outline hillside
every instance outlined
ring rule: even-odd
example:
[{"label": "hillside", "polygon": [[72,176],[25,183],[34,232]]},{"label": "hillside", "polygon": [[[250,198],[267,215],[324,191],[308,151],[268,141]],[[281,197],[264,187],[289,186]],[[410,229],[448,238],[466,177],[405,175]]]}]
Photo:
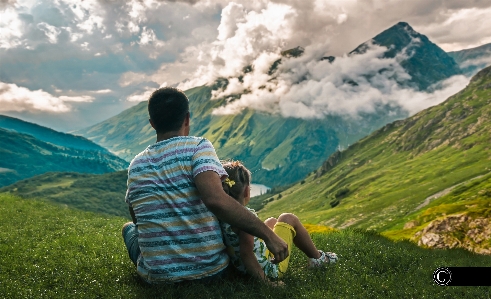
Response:
[{"label": "hillside", "polygon": [[56,131],[49,128],[8,116],[0,115],[0,128],[1,128],[21,133],[30,135],[42,141],[54,144],[59,146],[82,150],[100,151],[107,153],[107,149],[106,149],[83,137]]},{"label": "hillside", "polygon": [[[227,99],[210,100],[212,90],[223,88],[228,82],[228,78],[221,78],[212,86],[202,86],[185,91],[189,98],[192,118],[191,123],[191,134],[206,137],[213,143],[220,159],[240,159],[253,173],[254,183],[264,184],[270,187],[287,185],[303,179],[308,173],[314,170],[337,149],[346,147],[384,125],[397,119],[405,118],[408,113],[399,109],[382,106],[376,108],[376,112],[362,115],[357,119],[332,115],[327,116],[323,119],[311,120],[288,118],[247,109],[236,115],[220,116],[211,114],[215,109],[226,104]],[[373,39],[381,45],[391,47],[387,55],[391,57],[406,48],[415,53],[408,60],[401,63],[412,77],[409,85],[417,89],[424,89],[436,82],[447,78],[460,72],[453,59],[422,35],[416,32],[406,23],[399,23]],[[75,132],[107,148],[112,152],[129,161],[138,153],[155,141],[155,133],[148,123],[148,114],[145,101],[103,122]],[[282,52],[283,58],[272,64],[271,71],[275,72],[282,59],[301,56],[305,49],[299,47]],[[250,67],[244,69],[244,73],[250,72]],[[422,41],[418,43],[414,43],[415,38]],[[415,44],[408,48],[409,42]],[[428,65],[432,66],[431,70],[427,69]]]},{"label": "hillside", "polygon": [[404,22],[399,23],[382,32],[369,41],[360,45],[350,53],[350,55],[363,53],[367,50],[369,43],[389,48],[384,55],[385,58],[393,58],[398,55],[403,54],[408,57],[400,62],[401,65],[411,77],[407,86],[422,90],[426,90],[433,84],[437,82],[462,73],[459,67],[452,57],[435,44],[430,41],[426,36],[417,32],[408,24]]},{"label": "hillside", "polygon": [[[393,237],[418,238],[431,221],[446,218],[458,214],[466,214],[469,222],[481,223],[475,227],[478,232],[487,234],[489,227],[479,219],[488,218],[490,209],[489,174],[491,170],[491,104],[491,66],[477,73],[465,89],[438,105],[425,110],[407,119],[391,123],[351,146],[347,150],[333,154],[315,174],[311,175],[304,181],[281,193],[281,199],[278,194],[259,212],[262,219],[287,211],[295,213],[305,222],[323,224],[340,228],[351,227],[371,229],[387,233]],[[480,183],[471,196],[438,197],[440,192],[453,187],[459,190],[466,187],[454,187],[460,183],[471,184]],[[475,250],[488,250],[491,246],[487,237]],[[440,205],[455,203],[449,210]],[[432,205],[424,205],[434,197]],[[465,242],[460,231],[460,242]]]},{"label": "hillside", "polygon": [[280,288],[263,285],[247,279],[228,279],[216,284],[191,284],[175,285],[170,288],[166,285],[149,287],[139,280],[134,267],[128,257],[120,235],[121,226],[126,220],[119,217],[108,217],[92,213],[77,211],[48,204],[40,201],[24,200],[0,193],[0,214],[7,215],[0,225],[0,254],[6,258],[0,259],[0,297],[12,299],[39,298],[238,298],[246,299],[259,298],[467,298],[486,298],[489,294],[489,287],[440,287],[432,281],[433,271],[442,266],[479,266],[491,264],[491,257],[479,256],[463,250],[425,250],[407,242],[392,242],[378,234],[349,229],[329,234],[313,234],[313,241],[324,248],[336,252],[341,257],[339,263],[325,269],[306,269],[304,257],[293,247],[289,270],[284,278],[285,287]]},{"label": "hillside", "polygon": [[[303,178],[312,171],[340,146],[352,143],[388,122],[393,115],[369,115],[359,120],[349,120],[334,116],[321,120],[307,120],[288,118],[247,110],[237,115],[220,116],[212,115],[213,109],[223,104],[225,99],[210,101],[212,87],[204,86],[188,90],[186,93],[190,101],[191,121],[191,134],[208,138],[216,148],[218,156],[222,159],[239,159],[254,173],[253,182],[270,186],[290,184]],[[156,140],[155,132],[148,123],[147,101],[141,103],[95,126],[76,132],[109,149],[120,156],[129,160]]]},{"label": "hillside", "polygon": [[123,169],[127,167],[127,162],[107,152],[101,151],[75,149],[61,146],[39,140],[30,135],[18,133],[14,131],[7,130],[0,128],[0,187],[11,184],[19,180],[47,172],[52,171],[74,171],[82,173],[105,173]]},{"label": "hillside", "polygon": [[461,51],[448,52],[448,55],[452,57],[459,65],[463,72],[468,76],[472,76],[476,74],[480,70],[490,65],[491,65],[491,43],[477,47],[469,49],[459,50]]},{"label": "hillside", "polygon": [[103,214],[130,218],[128,211],[128,207],[125,202],[127,171],[119,171],[103,174],[86,174],[71,172],[51,172],[29,178],[15,183],[6,187],[0,188],[0,193],[7,192],[14,195],[29,199],[42,199],[66,207]]}]

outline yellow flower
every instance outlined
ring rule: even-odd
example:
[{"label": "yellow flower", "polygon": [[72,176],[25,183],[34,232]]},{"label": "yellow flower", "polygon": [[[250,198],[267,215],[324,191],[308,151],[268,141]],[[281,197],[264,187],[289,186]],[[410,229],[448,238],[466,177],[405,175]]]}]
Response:
[{"label": "yellow flower", "polygon": [[229,180],[231,179],[227,178],[226,177],[225,182],[230,188],[235,185],[235,181],[233,180]]}]

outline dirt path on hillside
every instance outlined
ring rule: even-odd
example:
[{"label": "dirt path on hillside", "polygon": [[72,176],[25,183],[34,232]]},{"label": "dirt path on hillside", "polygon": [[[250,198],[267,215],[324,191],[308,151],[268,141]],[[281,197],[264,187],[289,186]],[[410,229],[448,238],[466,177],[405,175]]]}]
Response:
[{"label": "dirt path on hillside", "polygon": [[413,213],[417,211],[426,206],[432,201],[450,193],[453,189],[459,186],[469,182],[483,177],[488,174],[484,174],[470,179],[445,189],[441,191],[426,198],[420,205],[415,208],[412,212]]}]

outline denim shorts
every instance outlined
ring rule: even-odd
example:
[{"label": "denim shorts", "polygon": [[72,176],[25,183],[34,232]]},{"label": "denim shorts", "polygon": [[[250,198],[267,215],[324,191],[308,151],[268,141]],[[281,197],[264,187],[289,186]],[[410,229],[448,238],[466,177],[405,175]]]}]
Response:
[{"label": "denim shorts", "polygon": [[128,252],[128,254],[131,260],[135,265],[136,266],[138,258],[141,252],[140,249],[138,242],[138,233],[136,227],[136,226],[133,222],[125,227],[122,233],[124,241],[125,244]]}]

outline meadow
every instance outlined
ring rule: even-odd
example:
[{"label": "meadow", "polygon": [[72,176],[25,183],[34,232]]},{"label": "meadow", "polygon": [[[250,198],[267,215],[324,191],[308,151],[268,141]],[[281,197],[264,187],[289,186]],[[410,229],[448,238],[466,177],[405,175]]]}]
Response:
[{"label": "meadow", "polygon": [[247,279],[227,279],[213,285],[196,283],[156,286],[147,286],[139,280],[133,265],[127,256],[119,231],[126,218],[75,210],[37,200],[27,200],[4,193],[0,195],[0,213],[3,217],[0,234],[0,298],[202,298],[427,298],[491,298],[491,287],[442,287],[435,284],[432,278],[434,270],[441,266],[479,266],[491,264],[491,257],[475,254],[461,249],[445,250],[424,249],[406,241],[394,242],[375,232],[352,229],[348,229],[324,233],[311,233],[319,248],[335,252],[340,256],[339,262],[322,269],[309,269],[305,267],[306,261],[300,252],[294,248],[290,268],[284,279],[285,287],[272,287]]}]

